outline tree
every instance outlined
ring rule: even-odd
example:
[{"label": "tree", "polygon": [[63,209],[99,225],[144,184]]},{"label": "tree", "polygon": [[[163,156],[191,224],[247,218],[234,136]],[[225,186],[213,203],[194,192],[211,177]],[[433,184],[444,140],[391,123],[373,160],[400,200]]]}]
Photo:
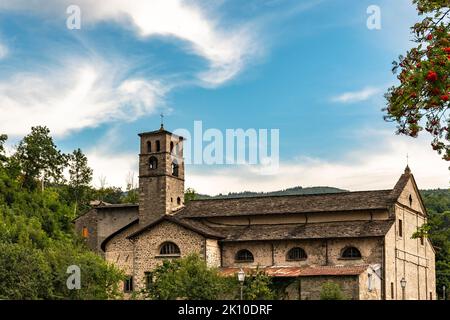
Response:
[{"label": "tree", "polygon": [[134,173],[130,172],[129,171],[126,182],[127,186],[126,190],[126,194],[123,199],[122,202],[127,203],[138,203],[138,201],[139,195],[137,190],[138,186],[135,182],[135,178]]},{"label": "tree", "polygon": [[449,22],[450,10],[448,0],[412,0],[417,6],[419,14],[426,17],[419,23],[415,24],[412,28],[417,46],[408,51],[405,56],[399,56],[399,61],[393,62],[393,72],[398,75],[399,85],[391,87],[386,94],[387,106],[383,111],[385,111],[385,120],[397,122],[397,133],[415,137],[425,128],[433,137],[432,148],[443,155],[443,159],[450,161],[450,120],[449,116],[450,90],[449,74],[450,70],[450,29]]},{"label": "tree", "polygon": [[8,137],[8,136],[4,134],[0,134],[0,164],[6,160],[7,159],[5,154],[4,143],[7,141]]},{"label": "tree", "polygon": [[338,284],[331,281],[327,281],[322,285],[320,295],[320,299],[323,300],[345,300],[345,297],[341,290],[340,286]]},{"label": "tree", "polygon": [[58,182],[62,180],[63,176],[62,177],[63,170],[67,162],[66,156],[57,149],[47,127],[38,126],[36,127],[32,127],[32,132],[21,140],[14,157],[19,165],[23,175],[23,185],[30,190],[34,190],[37,186],[37,181],[41,180],[43,190],[45,182]]},{"label": "tree", "polygon": [[257,270],[253,271],[250,275],[245,278],[243,294],[245,300],[271,300],[277,296],[272,288],[272,279],[266,274],[262,271],[257,269]]},{"label": "tree", "polygon": [[153,271],[153,282],[149,289],[143,292],[152,299],[165,300],[185,299],[194,300],[213,300],[222,298],[226,293],[230,291],[230,282],[225,278],[220,276],[218,270],[214,268],[208,268],[205,261],[195,254],[192,254],[184,258],[170,261],[166,260]]},{"label": "tree", "polygon": [[196,200],[198,197],[198,196],[196,192],[193,188],[187,188],[184,195],[185,204],[192,200]]},{"label": "tree", "polygon": [[79,205],[80,201],[85,200],[86,192],[92,180],[93,171],[88,165],[88,161],[86,156],[82,153],[81,149],[73,150],[73,153],[69,155],[69,175],[70,173],[69,187],[75,201],[75,212],[77,212]]}]

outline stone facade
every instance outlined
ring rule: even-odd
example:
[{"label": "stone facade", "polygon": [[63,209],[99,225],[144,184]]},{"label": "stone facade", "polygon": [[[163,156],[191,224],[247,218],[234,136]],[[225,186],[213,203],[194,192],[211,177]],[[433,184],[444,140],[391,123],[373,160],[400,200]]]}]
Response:
[{"label": "stone facade", "polygon": [[[412,234],[428,219],[413,176],[408,167],[392,190],[349,192],[335,194],[208,200],[199,200],[183,204],[184,180],[184,167],[182,161],[182,137],[174,136],[162,128],[158,131],[141,134],[141,149],[139,164],[140,176],[139,189],[140,193],[139,206],[124,206],[120,209],[124,214],[113,214],[114,210],[96,209],[75,221],[78,228],[85,225],[93,225],[92,234],[98,238],[98,242],[92,241],[92,247],[101,247],[105,252],[105,259],[123,269],[126,274],[133,278],[134,290],[145,289],[145,274],[150,272],[165,259],[178,259],[194,252],[204,259],[208,266],[217,267],[226,275],[232,275],[241,268],[247,271],[258,267],[263,269],[277,281],[284,281],[286,285],[285,299],[319,299],[322,284],[329,281],[338,283],[347,299],[435,299],[434,250],[428,239],[412,239]],[[294,248],[301,248],[304,252],[301,257],[292,258],[289,251]],[[247,250],[246,258],[242,260],[238,254],[242,250]],[[403,290],[399,282],[404,278],[407,286]],[[174,161],[178,164],[174,172]],[[158,143],[160,149],[154,149]]]}]

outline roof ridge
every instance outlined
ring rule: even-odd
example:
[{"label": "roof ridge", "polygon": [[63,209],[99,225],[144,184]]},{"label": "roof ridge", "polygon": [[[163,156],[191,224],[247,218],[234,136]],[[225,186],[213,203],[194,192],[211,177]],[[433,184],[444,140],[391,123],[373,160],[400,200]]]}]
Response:
[{"label": "roof ridge", "polygon": [[220,198],[214,197],[201,199],[197,199],[189,201],[190,202],[212,201],[227,200],[240,200],[244,199],[265,198],[269,198],[292,197],[301,197],[314,196],[333,195],[362,193],[379,192],[392,192],[394,189],[379,189],[375,190],[361,190],[353,191],[331,192],[322,193],[302,194],[296,194],[274,195],[259,195],[253,196],[231,197],[226,197]]}]

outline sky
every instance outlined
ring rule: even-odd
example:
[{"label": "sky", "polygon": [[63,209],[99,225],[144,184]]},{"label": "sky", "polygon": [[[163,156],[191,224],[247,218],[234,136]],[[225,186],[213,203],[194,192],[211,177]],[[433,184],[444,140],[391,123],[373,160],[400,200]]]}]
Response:
[{"label": "sky", "polygon": [[[158,130],[163,112],[165,129],[172,131],[181,128],[193,131],[194,121],[201,121],[204,129],[279,129],[279,170],[267,173],[258,165],[186,165],[186,185],[201,193],[213,194],[242,191],[272,191],[297,186],[331,186],[351,190],[384,189],[392,188],[408,162],[420,188],[447,188],[449,179],[448,164],[432,151],[426,134],[416,139],[395,135],[395,124],[383,121],[384,92],[398,81],[391,71],[392,61],[412,46],[410,28],[419,18],[410,0],[246,0],[183,1],[179,0],[77,0],[1,0],[0,5],[0,132],[8,134],[10,151],[35,124],[49,127],[57,145],[65,153],[81,147],[95,173],[93,184],[98,186],[102,176],[108,185],[124,187],[128,176],[137,173],[139,132]],[[368,8],[372,5],[379,6],[381,29],[367,28]],[[75,4],[81,11],[81,29],[69,29],[66,22],[73,14],[69,7]]]}]

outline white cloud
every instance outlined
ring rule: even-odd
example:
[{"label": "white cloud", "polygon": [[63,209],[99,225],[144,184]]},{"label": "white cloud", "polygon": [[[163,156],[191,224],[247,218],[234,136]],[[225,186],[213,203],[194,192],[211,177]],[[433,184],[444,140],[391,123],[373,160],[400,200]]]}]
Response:
[{"label": "white cloud", "polygon": [[350,92],[346,92],[337,96],[336,96],[331,99],[333,102],[344,103],[351,103],[365,101],[369,99],[375,95],[381,92],[381,90],[377,88],[371,87],[367,87],[359,91]]},{"label": "white cloud", "polygon": [[167,90],[160,82],[140,79],[121,80],[119,71],[121,67],[96,61],[95,63],[66,63],[66,67],[58,71],[51,70],[44,74],[36,74],[20,73],[11,78],[0,80],[0,129],[9,135],[16,136],[29,132],[31,126],[40,125],[45,125],[49,127],[53,135],[59,136],[88,127],[94,127],[106,122],[117,120],[126,121],[131,121],[145,114],[151,114],[155,109]]},{"label": "white cloud", "polygon": [[[373,131],[364,129],[362,138],[371,139],[371,144],[367,143],[366,147],[348,152],[340,160],[332,161],[327,161],[317,158],[300,157],[294,161],[281,162],[278,172],[268,175],[257,166],[218,167],[214,166],[187,166],[186,171],[186,187],[193,187],[197,192],[212,195],[222,193],[245,191],[272,191],[297,186],[331,186],[351,190],[362,190],[389,189],[393,187],[406,166],[406,155],[409,154],[409,163],[420,189],[435,188],[447,188],[450,178],[447,162],[443,160],[432,150],[426,137],[415,139],[399,136],[395,136],[390,132]],[[138,154],[112,154],[104,149],[87,153],[90,163],[94,168],[96,179],[102,175],[106,176],[109,184],[124,187],[127,174],[132,171],[137,175]]]},{"label": "white cloud", "polygon": [[[86,24],[92,24],[108,20],[114,21],[127,27],[133,27],[141,37],[166,36],[182,40],[188,44],[188,50],[209,60],[209,69],[198,74],[199,79],[206,85],[219,85],[229,80],[238,74],[244,67],[248,58],[260,50],[250,30],[254,30],[254,26],[221,26],[218,18],[213,19],[214,13],[203,8],[196,1],[168,0],[102,0],[95,1],[89,0],[78,0],[77,5],[81,7],[82,19],[82,26]],[[0,9],[31,10],[48,14],[61,14],[69,5],[73,4],[73,0],[52,0],[31,2],[27,0],[3,0],[0,5]]]}]

